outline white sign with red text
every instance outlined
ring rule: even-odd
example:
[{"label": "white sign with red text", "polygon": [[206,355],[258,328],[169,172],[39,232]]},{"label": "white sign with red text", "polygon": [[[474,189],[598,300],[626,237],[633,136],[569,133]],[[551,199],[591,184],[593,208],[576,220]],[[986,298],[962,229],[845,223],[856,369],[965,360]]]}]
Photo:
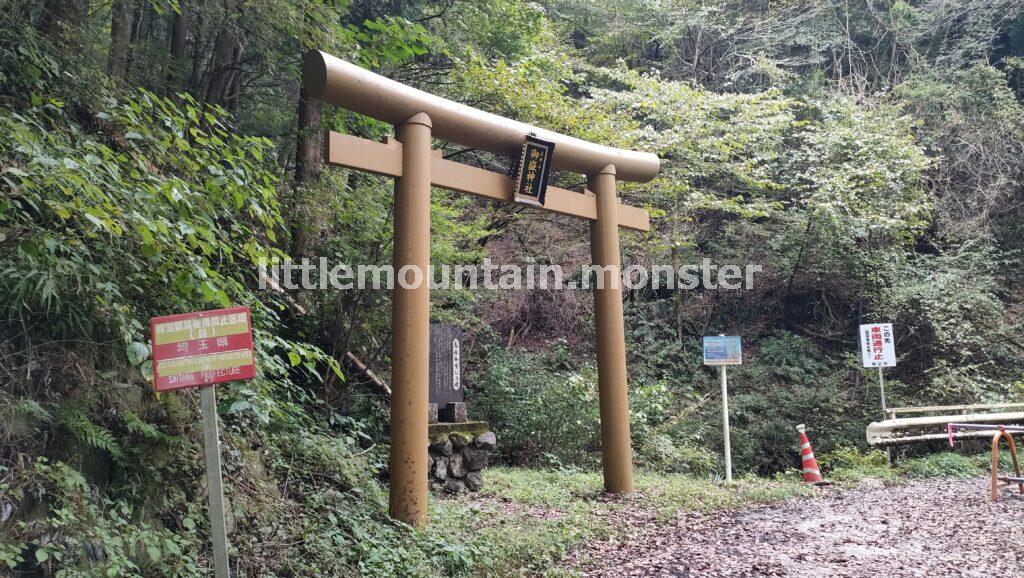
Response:
[{"label": "white sign with red text", "polygon": [[866,324],[860,325],[860,340],[862,356],[863,367],[896,367],[896,357],[892,324],[888,323],[881,324]]}]

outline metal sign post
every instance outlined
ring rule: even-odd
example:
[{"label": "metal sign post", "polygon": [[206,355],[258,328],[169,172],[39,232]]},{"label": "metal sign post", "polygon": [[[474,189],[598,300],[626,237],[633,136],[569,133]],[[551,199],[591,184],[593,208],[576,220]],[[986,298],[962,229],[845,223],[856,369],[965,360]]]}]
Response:
[{"label": "metal sign post", "polygon": [[884,386],[882,367],[896,367],[896,357],[894,343],[894,336],[892,324],[888,323],[860,325],[859,330],[863,367],[877,367],[878,369],[881,403],[883,414],[888,419],[888,409]]},{"label": "metal sign post", "polygon": [[724,441],[724,455],[726,474],[726,482],[731,484],[732,480],[731,445],[730,436],[728,401],[727,376],[726,365],[720,365],[720,376],[722,392],[723,433]]},{"label": "metal sign post", "polygon": [[[862,358],[862,366],[867,367],[876,367],[878,371],[878,376],[881,406],[884,420],[890,418],[885,392],[883,372],[883,367],[896,367],[896,359],[893,330],[891,322],[881,324],[866,324],[860,325],[859,330]],[[893,461],[893,452],[891,446],[886,448],[887,460],[891,467]]]},{"label": "metal sign post", "polygon": [[737,336],[728,336],[720,335],[716,337],[703,337],[703,356],[705,365],[720,366],[720,378],[722,393],[723,432],[726,482],[731,484],[732,480],[731,448],[728,404],[727,365],[740,365],[742,361],[742,355],[741,338]]},{"label": "metal sign post", "polygon": [[884,384],[883,371],[881,365],[878,369],[878,376],[880,389],[881,401],[882,410],[884,415],[888,418],[888,410],[885,392]]},{"label": "metal sign post", "polygon": [[225,516],[218,428],[215,385],[201,387],[201,412],[203,423],[204,446],[208,487],[208,501],[211,524],[215,574],[216,578],[229,578],[228,553],[228,546]]},{"label": "metal sign post", "polygon": [[254,378],[256,372],[250,310],[247,306],[151,318],[150,325],[155,391],[160,392],[199,387],[200,391],[211,534],[214,562],[214,574],[216,578],[229,578],[229,561],[215,390],[213,384]]}]

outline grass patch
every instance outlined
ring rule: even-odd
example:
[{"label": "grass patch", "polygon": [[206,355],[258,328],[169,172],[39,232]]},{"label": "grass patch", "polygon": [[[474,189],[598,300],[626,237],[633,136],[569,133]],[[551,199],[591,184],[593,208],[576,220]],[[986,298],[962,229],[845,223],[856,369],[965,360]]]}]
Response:
[{"label": "grass patch", "polygon": [[770,480],[753,477],[735,480],[730,487],[705,479],[698,479],[682,474],[653,474],[641,473],[636,480],[637,489],[643,494],[639,499],[643,506],[655,512],[661,521],[671,520],[681,511],[709,512],[733,509],[748,505],[773,503],[801,496],[813,496],[814,489],[799,481]]},{"label": "grass patch", "polygon": [[[485,472],[485,485],[479,493],[456,496],[434,496],[431,501],[431,523],[427,535],[450,545],[457,545],[469,559],[462,561],[464,568],[473,568],[469,575],[485,576],[536,575],[555,577],[576,575],[563,562],[566,555],[590,542],[636,533],[637,527],[650,528],[673,521],[681,512],[715,512],[784,501],[815,494],[814,488],[802,483],[796,470],[774,479],[744,477],[727,486],[720,481],[683,474],[666,474],[640,470],[635,476],[636,494],[615,496],[603,493],[602,473],[594,471],[551,471],[491,466]],[[828,480],[853,485],[873,479],[891,483],[917,478],[966,478],[985,474],[985,460],[949,452],[908,460],[896,467],[888,467],[884,452],[875,450],[863,453],[853,448],[841,448],[822,457]]]},{"label": "grass patch", "polygon": [[982,464],[990,467],[990,455],[984,456],[986,462],[970,457],[955,453],[943,452],[909,460],[901,465],[901,470],[908,476],[914,478],[934,478],[938,477],[962,479],[976,477],[986,472],[981,468]]},{"label": "grass patch", "polygon": [[829,453],[819,456],[819,461],[826,479],[835,482],[850,482],[855,483],[871,479],[887,481],[895,481],[899,476],[899,471],[889,466],[886,454],[879,450],[871,450],[865,453],[853,447],[841,447]]},{"label": "grass patch", "polygon": [[439,533],[447,543],[473,543],[467,551],[488,554],[476,565],[481,575],[498,576],[528,574],[551,576],[572,576],[573,572],[559,566],[559,562],[570,550],[583,544],[625,533],[636,518],[666,522],[682,511],[718,511],[753,504],[771,503],[813,493],[812,489],[798,482],[773,481],[753,478],[740,480],[728,488],[706,479],[696,479],[684,474],[639,473],[636,478],[637,493],[625,496],[612,496],[604,493],[600,472],[550,471],[493,467],[485,470],[485,485],[478,494],[453,497],[433,497],[430,533]]}]

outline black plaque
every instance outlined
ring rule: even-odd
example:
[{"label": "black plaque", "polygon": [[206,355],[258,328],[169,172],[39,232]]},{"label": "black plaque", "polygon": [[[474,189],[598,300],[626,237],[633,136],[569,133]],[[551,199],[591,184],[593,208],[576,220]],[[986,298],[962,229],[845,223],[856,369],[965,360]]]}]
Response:
[{"label": "black plaque", "polygon": [[543,140],[531,135],[527,135],[518,165],[515,193],[515,201],[543,206],[546,192],[555,143]]},{"label": "black plaque", "polygon": [[430,361],[429,384],[429,403],[437,404],[438,408],[444,408],[449,404],[464,401],[464,389],[462,381],[461,363],[462,349],[461,345],[462,335],[461,329],[456,325],[433,323],[430,326],[430,334],[429,357]]}]

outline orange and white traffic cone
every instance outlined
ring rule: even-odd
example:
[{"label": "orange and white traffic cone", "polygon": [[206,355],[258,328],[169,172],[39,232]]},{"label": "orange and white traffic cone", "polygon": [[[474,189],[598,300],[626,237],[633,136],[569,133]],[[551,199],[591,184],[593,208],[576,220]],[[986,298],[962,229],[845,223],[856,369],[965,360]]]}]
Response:
[{"label": "orange and white traffic cone", "polygon": [[806,428],[804,424],[795,426],[800,435],[802,466],[802,473],[804,482],[820,486],[829,484],[822,477],[811,446],[805,432]]}]

